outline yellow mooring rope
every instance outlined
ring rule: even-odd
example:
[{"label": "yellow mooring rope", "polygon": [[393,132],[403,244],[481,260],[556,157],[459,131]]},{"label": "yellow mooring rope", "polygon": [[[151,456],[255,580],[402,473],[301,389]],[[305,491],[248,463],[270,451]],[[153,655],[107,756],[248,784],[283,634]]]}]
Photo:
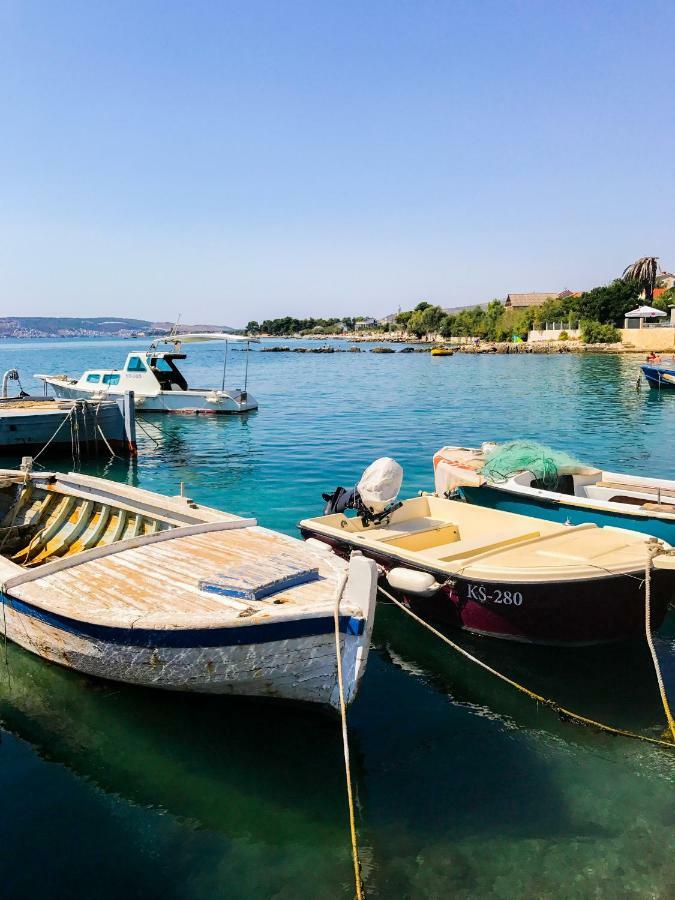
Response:
[{"label": "yellow mooring rope", "polygon": [[673,741],[675,743],[675,722],[670,708],[660,667],[651,632],[651,587],[653,560],[655,556],[664,552],[660,543],[656,538],[651,538],[648,542],[648,559],[645,572],[645,631],[647,643],[651,654],[662,703]]},{"label": "yellow mooring rope", "polygon": [[357,900],[364,900],[364,890],[361,875],[356,828],[349,753],[346,706],[345,702],[342,666],[342,658],[340,642],[339,613],[340,604],[348,578],[348,572],[343,572],[338,583],[334,614],[337,673],[343,746],[351,841],[351,847],[355,884],[355,892]]},{"label": "yellow mooring rope", "polygon": [[533,699],[547,706],[557,712],[561,717],[571,719],[584,725],[594,727],[605,732],[646,742],[674,750],[675,744],[669,741],[653,738],[604,724],[566,709],[551,699],[543,697],[488,665],[452,641],[443,634],[417,615],[380,586],[379,591],[404,612],[456,651],[488,672]]}]

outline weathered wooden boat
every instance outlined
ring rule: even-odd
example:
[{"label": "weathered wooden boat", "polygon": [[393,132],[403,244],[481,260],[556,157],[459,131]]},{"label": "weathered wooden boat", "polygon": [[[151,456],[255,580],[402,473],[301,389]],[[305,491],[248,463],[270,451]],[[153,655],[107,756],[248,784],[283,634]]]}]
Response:
[{"label": "weathered wooden boat", "polygon": [[3,390],[0,399],[0,455],[42,454],[53,455],[68,453],[81,457],[110,451],[121,454],[135,455],[137,451],[133,394],[128,394],[116,400],[59,400],[54,398],[33,396],[24,393],[7,397],[7,382],[16,376],[15,370],[11,370],[3,377]]},{"label": "weathered wooden boat", "polygon": [[[190,334],[173,334],[153,342],[147,350],[130,352],[122,369],[97,369],[85,371],[78,379],[65,374],[48,375],[39,373],[34,376],[54,391],[57,397],[102,399],[120,396],[130,390],[134,391],[137,407],[144,413],[223,414],[238,414],[257,409],[257,402],[247,389],[248,373],[248,354],[246,360],[243,388],[225,388],[228,344],[232,342],[243,342],[247,345],[257,340],[224,333],[194,333]],[[185,360],[186,354],[181,352],[183,344],[215,342],[225,343],[221,388],[191,388],[176,364],[176,360]],[[158,350],[158,344],[172,344],[172,349],[168,351]]]},{"label": "weathered wooden boat", "polygon": [[644,364],[640,367],[650,387],[660,389],[675,389],[675,361],[669,365],[661,364]]},{"label": "weathered wooden boat", "polygon": [[[434,457],[436,493],[442,496],[458,491],[471,503],[490,508],[540,517],[552,521],[574,524],[592,523],[626,528],[659,538],[675,545],[675,481],[607,471],[570,460],[555,461],[562,455],[535,443],[517,442],[512,444],[498,445],[486,443],[481,448],[443,447]],[[522,465],[502,464],[497,452],[502,445],[508,452],[510,446],[516,446],[517,455],[530,461]]]},{"label": "weathered wooden boat", "polygon": [[337,613],[346,702],[353,701],[365,668],[373,622],[377,573],[373,562],[357,554],[346,564],[331,554],[316,552],[300,541],[257,526],[255,521],[204,507],[182,497],[170,497],[84,475],[0,470],[0,577],[2,581],[3,633],[11,640],[46,659],[97,677],[166,689],[270,697],[336,706],[338,701],[335,617]]},{"label": "weathered wooden boat", "polygon": [[[389,583],[422,618],[488,635],[513,640],[562,645],[583,645],[644,636],[644,574],[649,558],[648,537],[622,529],[602,527],[589,523],[572,527],[426,494],[397,504],[394,497],[381,510],[362,500],[349,501],[358,514],[348,517],[343,510],[299,522],[302,536],[327,542],[335,551],[346,556],[357,548],[380,564]],[[663,622],[669,600],[675,595],[675,556],[660,556],[655,559],[651,595],[651,625],[655,630]]]}]

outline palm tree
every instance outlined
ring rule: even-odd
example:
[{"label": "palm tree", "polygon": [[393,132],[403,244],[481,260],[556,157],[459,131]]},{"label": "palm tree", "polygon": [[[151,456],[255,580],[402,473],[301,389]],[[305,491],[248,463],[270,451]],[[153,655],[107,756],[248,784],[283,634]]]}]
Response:
[{"label": "palm tree", "polygon": [[634,281],[645,294],[645,298],[648,304],[653,303],[653,294],[656,283],[657,275],[659,267],[659,258],[655,257],[641,257],[625,269],[622,276],[625,281]]}]

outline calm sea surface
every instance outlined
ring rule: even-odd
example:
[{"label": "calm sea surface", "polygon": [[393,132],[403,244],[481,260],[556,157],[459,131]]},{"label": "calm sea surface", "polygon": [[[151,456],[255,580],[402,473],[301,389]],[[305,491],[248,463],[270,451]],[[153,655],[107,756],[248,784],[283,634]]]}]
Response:
[{"label": "calm sea surface", "polygon": [[[90,680],[10,646],[0,652],[0,840],[4,897],[69,896],[192,898],[347,898],[353,895],[339,727],[331,717],[289,707],[147,691]],[[672,864],[675,857],[674,755],[639,742],[607,737],[566,723],[463,661],[391,606],[379,607],[372,652],[360,697],[350,711],[350,732],[365,883],[370,897],[673,897]],[[404,494],[432,488],[432,453],[442,445],[526,437],[552,444],[598,466],[674,478],[675,395],[635,388],[640,362],[625,357],[596,355],[431,357],[426,354],[250,354],[249,386],[261,409],[245,418],[156,417],[142,422],[138,463],[90,462],[85,471],[172,494],[183,480],[190,496],[292,534],[300,517],[321,512],[321,491],[352,483],[376,456],[393,455],[405,468]],[[463,644],[493,665],[582,713],[657,737],[665,725],[652,670],[642,645],[569,651],[524,647],[461,635]],[[24,388],[36,390],[33,372],[70,372],[103,365],[118,366],[137,342],[44,342],[0,342],[0,370],[19,368]],[[223,351],[208,345],[193,347],[183,369],[194,386],[220,385]],[[671,697],[675,699],[675,623],[672,611],[656,642]],[[246,353],[229,351],[228,384],[241,386]]]}]

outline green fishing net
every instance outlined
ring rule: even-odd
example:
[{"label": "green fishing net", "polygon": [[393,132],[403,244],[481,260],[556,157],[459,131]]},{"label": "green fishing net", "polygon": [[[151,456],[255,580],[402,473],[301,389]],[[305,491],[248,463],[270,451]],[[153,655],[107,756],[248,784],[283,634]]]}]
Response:
[{"label": "green fishing net", "polygon": [[566,453],[536,442],[522,441],[512,441],[503,444],[499,444],[485,453],[485,462],[480,471],[487,479],[496,482],[503,481],[521,471],[529,471],[544,489],[556,489],[561,472],[570,473],[584,468],[583,464]]}]

